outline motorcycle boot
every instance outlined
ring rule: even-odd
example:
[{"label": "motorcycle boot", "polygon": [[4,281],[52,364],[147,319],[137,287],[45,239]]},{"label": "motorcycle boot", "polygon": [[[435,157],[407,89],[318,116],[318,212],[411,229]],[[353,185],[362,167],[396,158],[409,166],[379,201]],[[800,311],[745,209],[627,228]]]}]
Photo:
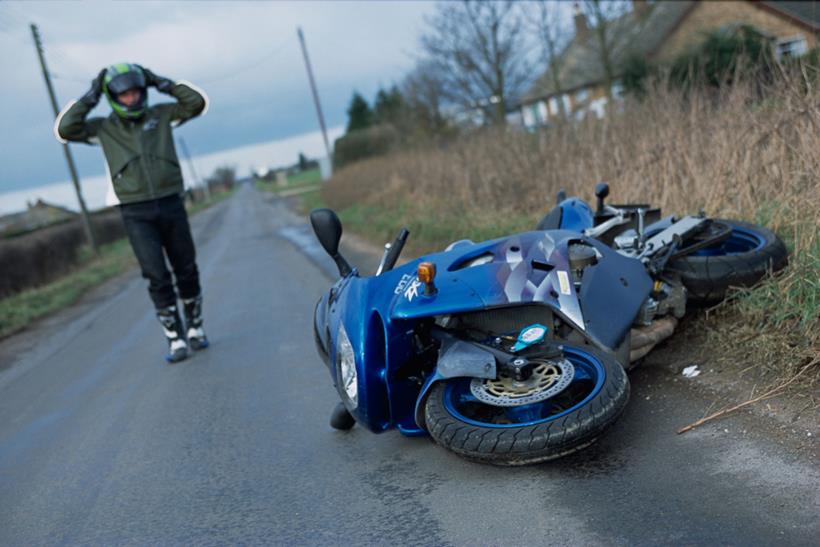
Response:
[{"label": "motorcycle boot", "polygon": [[201,295],[191,299],[183,299],[183,304],[187,329],[187,338],[193,350],[199,350],[207,348],[209,344],[207,337],[202,326],[203,321],[202,316],[202,297]]},{"label": "motorcycle boot", "polygon": [[175,363],[184,360],[188,355],[188,345],[185,338],[182,322],[176,306],[169,306],[157,310],[157,317],[162,325],[169,346],[168,353],[165,357],[166,361],[170,363]]}]

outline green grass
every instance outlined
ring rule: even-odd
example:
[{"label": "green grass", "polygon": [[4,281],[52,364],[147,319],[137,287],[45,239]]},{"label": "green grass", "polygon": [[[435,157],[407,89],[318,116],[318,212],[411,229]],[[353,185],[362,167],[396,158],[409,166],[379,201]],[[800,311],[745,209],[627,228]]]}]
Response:
[{"label": "green grass", "polygon": [[[126,271],[136,265],[132,250],[126,238],[124,238],[100,247],[99,256],[95,257],[89,246],[81,249],[76,267],[66,275],[46,285],[28,290],[0,300],[0,340],[23,329],[33,321],[75,303],[88,291],[108,280]],[[233,191],[213,195],[210,201],[199,202],[189,207],[188,214],[193,215],[230,197]]]},{"label": "green grass", "polygon": [[[820,321],[820,237],[815,237],[811,244],[804,247],[800,253],[794,253],[794,244],[791,237],[783,237],[789,251],[790,266],[781,274],[765,280],[755,287],[738,291],[734,295],[733,299],[739,310],[747,316],[756,318],[763,324],[775,327],[787,326],[796,327],[800,330],[815,329]],[[805,229],[817,229],[806,226]]]},{"label": "green grass", "polygon": [[288,177],[288,185],[298,185],[318,183],[322,181],[320,170],[317,168],[298,173],[298,174]]},{"label": "green grass", "polygon": [[303,193],[298,196],[299,204],[298,209],[300,213],[306,215],[313,209],[327,207],[327,204],[322,195],[321,188],[317,188],[316,190]]},{"label": "green grass", "polygon": [[533,223],[530,218],[518,215],[510,216],[486,217],[446,216],[430,217],[422,211],[418,211],[401,204],[396,210],[360,204],[337,211],[345,229],[355,233],[376,244],[380,245],[393,239],[402,227],[406,227],[410,232],[406,251],[415,255],[441,251],[456,239],[471,239],[478,242],[532,229]]},{"label": "green grass", "polygon": [[[356,204],[337,211],[346,233],[353,233],[378,246],[394,239],[402,227],[406,227],[410,232],[406,252],[415,256],[440,251],[456,239],[471,239],[475,241],[483,241],[533,229],[534,223],[531,218],[520,215],[514,215],[475,217],[450,216],[429,218],[425,212],[413,209],[405,205],[400,205],[396,208],[380,207],[362,204]],[[299,195],[299,212],[306,215],[314,208],[329,207],[320,187],[316,190]]]},{"label": "green grass", "polygon": [[267,181],[260,179],[255,179],[254,183],[256,188],[262,191],[277,193],[283,191],[320,185],[322,181],[319,169],[312,169],[288,177],[286,183],[280,185],[275,181]]}]

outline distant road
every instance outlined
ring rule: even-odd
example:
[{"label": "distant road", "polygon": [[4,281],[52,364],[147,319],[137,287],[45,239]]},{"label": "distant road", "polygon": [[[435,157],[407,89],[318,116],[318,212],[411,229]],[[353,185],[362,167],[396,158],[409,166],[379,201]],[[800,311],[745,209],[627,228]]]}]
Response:
[{"label": "distant road", "polygon": [[698,418],[709,402],[695,398],[666,370],[650,367],[632,375],[633,395],[625,415],[599,443],[578,456],[531,468],[503,469],[468,463],[433,445],[428,438],[406,438],[393,431],[378,436],[356,428],[346,434],[329,429],[328,416],[338,398],[312,344],[311,319],[314,304],[331,279],[289,241],[311,242],[303,221],[290,214],[281,201],[244,184],[232,198],[193,218],[205,293],[205,318],[213,347],[173,367],[163,362],[164,344],[142,281],[135,271],[102,287],[77,305],[0,344],[0,545],[84,544],[473,545],[816,545],[820,532],[820,465],[782,445],[743,413],[678,437],[674,429]]}]

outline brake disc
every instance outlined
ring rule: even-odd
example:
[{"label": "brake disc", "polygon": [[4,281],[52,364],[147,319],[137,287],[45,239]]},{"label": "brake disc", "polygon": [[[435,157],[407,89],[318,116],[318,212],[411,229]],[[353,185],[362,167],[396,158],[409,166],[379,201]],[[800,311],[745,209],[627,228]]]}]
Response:
[{"label": "brake disc", "polygon": [[507,407],[525,405],[543,401],[563,391],[571,382],[574,376],[574,366],[566,359],[556,360],[532,359],[536,363],[529,378],[523,381],[518,381],[510,375],[499,369],[498,379],[489,379],[473,378],[470,385],[471,392],[480,401],[490,405]]}]

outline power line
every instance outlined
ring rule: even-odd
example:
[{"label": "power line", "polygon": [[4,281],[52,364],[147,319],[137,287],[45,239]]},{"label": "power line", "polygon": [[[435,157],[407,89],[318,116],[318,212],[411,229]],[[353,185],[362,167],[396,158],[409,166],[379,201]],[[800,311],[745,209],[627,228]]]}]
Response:
[{"label": "power line", "polygon": [[92,77],[86,78],[80,78],[65,76],[61,74],[52,71],[51,76],[55,79],[66,81],[82,83],[89,83],[93,79]]},{"label": "power line", "polygon": [[287,37],[272,50],[264,56],[253,63],[248,65],[246,65],[227,74],[201,81],[202,84],[209,84],[231,78],[249,70],[257,67],[267,61],[277,56],[284,48],[291,39],[290,37]]},{"label": "power line", "polygon": [[[289,36],[284,40],[275,48],[265,55],[252,63],[241,67],[228,73],[215,77],[197,81],[198,84],[207,85],[233,78],[238,75],[253,69],[274,58],[281,53],[284,48],[291,39]],[[52,72],[52,77],[59,80],[83,83],[88,83],[89,79],[66,76],[57,72]],[[72,63],[61,54],[57,53],[57,58],[67,64]],[[55,51],[55,47],[51,46],[50,51]]]}]

